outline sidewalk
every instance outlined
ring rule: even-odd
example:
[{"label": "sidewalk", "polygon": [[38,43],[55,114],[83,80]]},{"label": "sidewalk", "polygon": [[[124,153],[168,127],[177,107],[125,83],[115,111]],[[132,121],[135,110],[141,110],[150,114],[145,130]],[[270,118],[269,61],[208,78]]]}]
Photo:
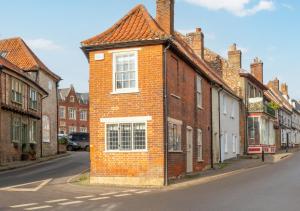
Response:
[{"label": "sidewalk", "polygon": [[30,166],[43,162],[44,162],[56,159],[68,156],[71,154],[67,152],[66,153],[60,154],[55,155],[46,157],[38,158],[37,160],[27,161],[18,161],[1,165],[0,166],[0,172],[15,169]]},{"label": "sidewalk", "polygon": [[[205,183],[236,174],[249,170],[256,168],[262,167],[266,165],[270,165],[289,157],[294,154],[291,152],[287,152],[283,151],[273,155],[266,155],[264,163],[262,161],[260,156],[253,156],[256,158],[252,158],[248,156],[237,159],[228,160],[223,163],[214,165],[214,169],[209,169],[202,172],[197,173],[188,175],[183,178],[179,179],[171,180],[169,183],[171,189],[176,188],[185,187],[189,185],[193,185],[198,184]],[[294,153],[298,151],[295,149]]]}]

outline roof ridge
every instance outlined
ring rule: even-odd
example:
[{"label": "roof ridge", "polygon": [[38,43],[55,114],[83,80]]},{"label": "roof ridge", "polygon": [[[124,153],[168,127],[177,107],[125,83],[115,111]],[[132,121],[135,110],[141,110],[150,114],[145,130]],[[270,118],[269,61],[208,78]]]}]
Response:
[{"label": "roof ridge", "polygon": [[117,27],[125,20],[131,15],[138,11],[138,9],[142,9],[140,8],[145,7],[141,4],[138,4],[138,5],[131,9],[125,16],[115,23],[115,24],[105,31],[99,34],[88,39],[81,42],[82,45],[86,45],[83,43],[85,43],[97,38],[110,33]]}]

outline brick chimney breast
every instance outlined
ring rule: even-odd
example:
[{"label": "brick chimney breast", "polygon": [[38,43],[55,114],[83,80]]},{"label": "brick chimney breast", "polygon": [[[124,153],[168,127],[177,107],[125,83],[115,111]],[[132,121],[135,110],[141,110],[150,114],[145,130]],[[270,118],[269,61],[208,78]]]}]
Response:
[{"label": "brick chimney breast", "polygon": [[286,83],[282,83],[281,86],[281,90],[282,94],[288,96],[288,85]]},{"label": "brick chimney breast", "polygon": [[156,0],[156,20],[157,22],[164,31],[169,34],[172,35],[174,34],[174,10],[175,0]]},{"label": "brick chimney breast", "polygon": [[253,61],[250,66],[251,66],[251,73],[256,79],[262,83],[263,83],[263,63],[257,56]]},{"label": "brick chimney breast", "polygon": [[204,34],[202,32],[201,28],[196,28],[195,32],[188,33],[186,36],[188,40],[190,46],[200,58],[204,59]]},{"label": "brick chimney breast", "polygon": [[242,68],[242,54],[241,50],[237,50],[237,46],[235,43],[229,47],[228,54],[228,59],[230,66],[237,68]]},{"label": "brick chimney breast", "polygon": [[274,79],[274,87],[278,92],[279,90],[279,83],[280,83],[277,77]]}]

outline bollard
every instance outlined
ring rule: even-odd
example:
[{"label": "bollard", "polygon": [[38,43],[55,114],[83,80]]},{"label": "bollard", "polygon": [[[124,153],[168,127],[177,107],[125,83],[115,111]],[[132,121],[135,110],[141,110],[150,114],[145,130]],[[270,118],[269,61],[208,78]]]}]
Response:
[{"label": "bollard", "polygon": [[262,151],[262,162],[266,161],[265,160],[265,153],[263,149]]}]

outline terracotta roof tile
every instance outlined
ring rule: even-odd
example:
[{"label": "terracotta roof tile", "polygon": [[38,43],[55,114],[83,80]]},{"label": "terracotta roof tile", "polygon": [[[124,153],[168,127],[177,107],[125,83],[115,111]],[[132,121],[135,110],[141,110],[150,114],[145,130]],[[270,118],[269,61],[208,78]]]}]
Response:
[{"label": "terracotta roof tile", "polygon": [[104,32],[98,35],[86,40],[81,42],[82,46],[92,46],[96,45],[117,43],[133,41],[148,40],[156,40],[166,38],[169,36],[162,30],[151,16],[143,5],[139,5],[134,8],[126,15],[120,20],[110,28]]},{"label": "terracotta roof tile", "polygon": [[143,5],[139,5],[134,8],[126,15],[109,29],[102,33],[87,40],[81,42],[82,47],[93,46],[99,46],[108,44],[125,43],[137,41],[156,40],[168,40],[176,46],[176,48],[198,67],[209,79],[220,85],[232,94],[236,96],[229,86],[225,82],[223,79],[213,72],[209,66],[199,57],[198,57],[194,51],[184,39],[182,35],[177,32],[172,36],[163,31],[156,21],[154,20]]},{"label": "terracotta roof tile", "polygon": [[21,38],[17,37],[18,38],[13,38],[0,40],[0,52],[6,52],[6,54],[5,59],[9,60],[9,61],[17,66],[21,69],[25,71],[30,71],[34,70],[41,69],[45,71],[54,77],[55,79],[60,80],[60,77],[55,74],[46,67],[43,63],[33,52]]}]

